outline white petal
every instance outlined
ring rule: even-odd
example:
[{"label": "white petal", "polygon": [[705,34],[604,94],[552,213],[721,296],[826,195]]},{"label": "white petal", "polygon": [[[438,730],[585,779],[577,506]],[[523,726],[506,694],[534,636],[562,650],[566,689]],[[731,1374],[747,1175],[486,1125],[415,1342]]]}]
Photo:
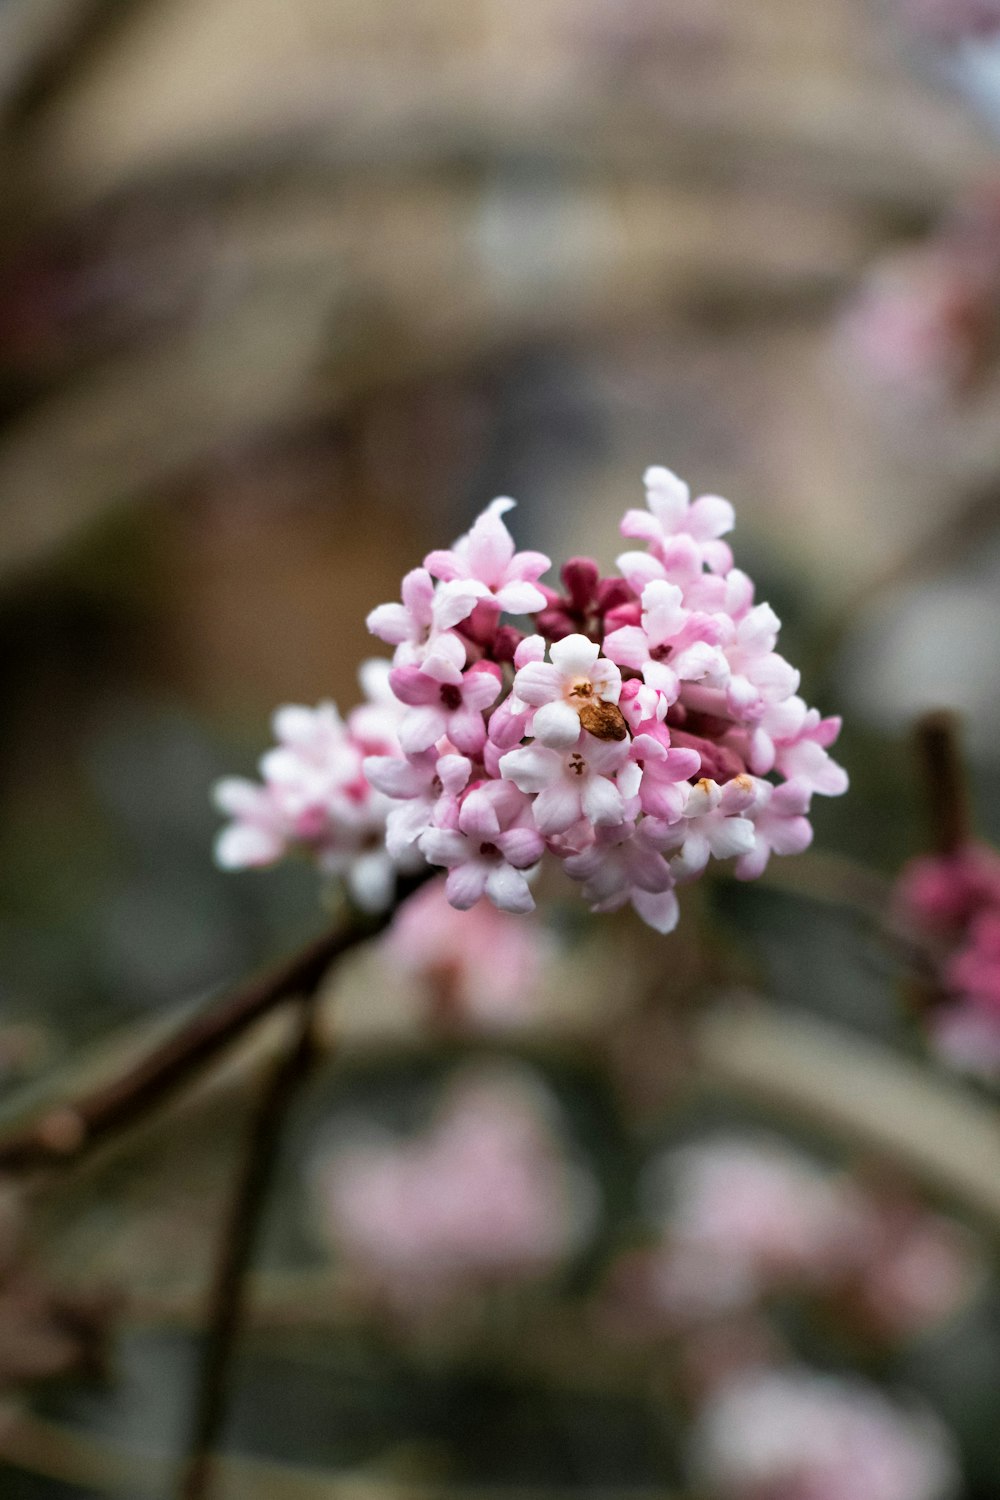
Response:
[{"label": "white petal", "polygon": [[546,746],[558,749],[569,749],[579,741],[581,727],[580,720],[576,710],[563,700],[546,703],[535,711],[532,723],[532,732],[536,739]]},{"label": "white petal", "polygon": [[285,851],[284,841],[276,834],[262,828],[240,824],[236,824],[222,830],[216,838],[214,851],[217,864],[223,869],[232,870],[267,865],[281,858]]},{"label": "white petal", "polygon": [[485,885],[486,893],[497,907],[505,911],[518,914],[528,913],[534,909],[535,904],[524,874],[506,864],[500,864],[488,874]]},{"label": "white petal", "polygon": [[552,750],[534,745],[510,751],[500,758],[499,767],[502,778],[512,781],[523,791],[529,793],[539,793],[555,781],[562,779],[564,769],[562,756]]},{"label": "white petal", "polygon": [[569,677],[588,674],[599,654],[599,647],[587,637],[581,634],[572,634],[550,645],[550,656],[552,661],[563,675]]}]

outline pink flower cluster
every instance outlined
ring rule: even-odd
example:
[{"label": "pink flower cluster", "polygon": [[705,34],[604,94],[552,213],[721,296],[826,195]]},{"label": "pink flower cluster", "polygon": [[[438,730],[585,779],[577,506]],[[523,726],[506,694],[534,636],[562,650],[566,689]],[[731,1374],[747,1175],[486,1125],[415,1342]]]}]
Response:
[{"label": "pink flower cluster", "polygon": [[544,1274],[577,1249],[591,1226],[597,1203],[593,1179],[567,1157],[556,1103],[536,1078],[513,1070],[470,1069],[452,1081],[428,1130],[407,1139],[392,1138],[363,1124],[335,1141],[314,1170],[314,1188],[321,1229],[363,1278],[400,1305],[434,1302],[464,1287],[485,1287]]},{"label": "pink flower cluster", "polygon": [[367,780],[362,766],[369,755],[401,757],[397,728],[404,711],[389,686],[389,664],[373,659],[361,667],[360,678],[365,700],[344,720],[331,702],[312,708],[292,704],[278,709],[272,722],[277,743],[260,760],[261,782],[233,776],[219,781],[213,790],[217,807],[233,821],[220,832],[215,845],[216,860],[226,870],[269,865],[291,853],[300,852],[314,860],[322,873],[343,877],[354,900],[365,910],[382,910],[391,903],[398,868],[406,862],[393,857],[386,845],[386,821],[391,802]]},{"label": "pink flower cluster", "polygon": [[669,1197],[660,1244],[628,1267],[628,1282],[619,1276],[618,1285],[651,1314],[675,1328],[686,1328],[751,1310],[774,1294],[798,1295],[826,1308],[840,1326],[855,1326],[863,1338],[893,1339],[919,1333],[964,1305],[977,1283],[978,1262],[969,1238],[957,1224],[925,1209],[904,1192],[866,1189],[847,1176],[833,1174],[780,1142],[734,1137],[707,1141],[673,1150],[652,1167],[647,1179],[652,1198]]},{"label": "pink flower cluster", "polygon": [[929,958],[940,998],[929,1014],[930,1033],[939,1051],[952,1065],[993,1080],[1000,1078],[1000,856],[985,846],[970,844],[950,855],[926,856],[913,860],[900,877],[895,896],[901,919],[922,946],[930,942]]},{"label": "pink flower cluster", "polygon": [[946,1500],[957,1493],[958,1473],[952,1440],[929,1413],[902,1409],[866,1381],[822,1375],[794,1365],[783,1368],[747,1370],[720,1384],[702,1408],[693,1433],[691,1467],[698,1482],[720,1500],[884,1500]]},{"label": "pink flower cluster", "polygon": [[[824,719],[798,695],[799,675],[775,650],[780,622],[767,604],[755,604],[753,584],[734,564],[724,536],[733,526],[733,507],[715,495],[692,501],[687,486],[665,468],[651,468],[645,476],[647,508],[627,511],[621,532],[646,548],[623,553],[617,577],[603,578],[591,560],[576,558],[564,566],[562,594],[540,583],[550,560],[538,552],[517,552],[504,518],[515,502],[496,499],[451,549],[431,552],[404,580],[401,603],[381,605],[368,616],[369,630],[396,649],[388,684],[405,711],[397,729],[402,754],[372,753],[363,764],[370,784],[398,804],[388,817],[388,850],[395,860],[417,851],[429,863],[447,868],[447,899],[464,910],[485,896],[507,912],[532,910],[531,875],[546,852],[557,859],[597,912],[629,904],[654,928],[667,933],[677,922],[676,884],[696,877],[711,859],[735,858],[740,878],[759,876],[771,854],[797,853],[810,843],[809,805],[813,793],[838,794],[847,787],[847,776],[826,753],[839,732],[839,719]],[[526,615],[533,621],[527,633],[504,617]]]}]

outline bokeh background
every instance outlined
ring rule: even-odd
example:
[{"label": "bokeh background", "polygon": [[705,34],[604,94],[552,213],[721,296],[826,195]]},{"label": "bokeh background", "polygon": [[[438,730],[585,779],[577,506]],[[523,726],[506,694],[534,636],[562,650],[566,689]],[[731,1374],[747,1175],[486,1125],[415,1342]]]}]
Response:
[{"label": "bokeh background", "polygon": [[[520,544],[613,561],[618,517],[655,461],[737,504],[736,555],[783,617],[785,647],[824,712],[843,711],[852,796],[816,812],[818,862],[796,890],[722,891],[711,899],[735,973],[776,1001],[905,1051],[916,1045],[892,994],[892,960],[866,925],[860,861],[876,886],[927,838],[907,732],[920,708],[948,704],[964,712],[979,827],[1000,834],[1000,42],[962,37],[962,6],[905,0],[440,0],[4,0],[0,7],[0,1069],[12,1110],[38,1088],[58,1091],[216,986],[317,930],[322,919],[307,869],[233,878],[212,867],[210,782],[224,771],[251,772],[277,702],[353,701],[367,609],[396,595],[401,572],[458,533],[493,494],[514,494]],[[87,1447],[89,1427],[169,1451],[184,1406],[194,1307],[247,1081],[238,1068],[229,1085],[41,1205],[28,1237],[47,1278],[75,1300],[55,1333],[42,1290],[34,1322],[12,1291],[11,1378],[61,1369],[31,1344],[85,1329],[89,1348],[125,1297],[133,1331],[53,1397],[67,1450],[47,1431],[12,1454],[2,1493],[25,1498],[144,1492]],[[670,1443],[610,1375],[606,1391],[525,1393],[479,1369],[458,1379],[434,1338],[401,1355],[391,1337],[299,1340],[283,1330],[245,1366],[240,1439],[265,1457],[398,1475],[658,1493],[677,1482]],[[993,1293],[974,1319],[911,1358],[906,1378],[961,1429],[970,1497],[995,1496],[1000,1330]],[[373,1093],[405,1120],[452,1056],[413,1054],[366,1051],[325,1086],[339,1109]],[[583,1153],[627,1218],[609,1103],[571,1047],[552,1064]],[[598,1010],[615,963],[605,952],[552,985],[560,1012]],[[280,1268],[308,1258],[293,1169],[268,1251]],[[678,1130],[741,1118],[735,1105],[699,1100]],[[673,973],[706,975],[680,936],[670,949]],[[332,1106],[321,1088],[299,1131],[321,1130]],[[451,1421],[478,1435],[449,1470]]]}]

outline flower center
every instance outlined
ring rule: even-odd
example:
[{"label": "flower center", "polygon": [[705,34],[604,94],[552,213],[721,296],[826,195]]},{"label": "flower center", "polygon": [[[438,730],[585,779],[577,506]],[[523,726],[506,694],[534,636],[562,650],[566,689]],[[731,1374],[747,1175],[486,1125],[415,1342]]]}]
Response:
[{"label": "flower center", "polygon": [[573,685],[569,690],[568,697],[588,701],[593,697],[594,693],[593,685],[590,680],[584,678],[576,679]]},{"label": "flower center", "polygon": [[462,706],[462,697],[460,689],[454,684],[443,684],[440,693],[441,702],[448,711],[455,711]]},{"label": "flower center", "polygon": [[578,777],[584,774],[586,767],[584,760],[578,753],[574,753],[570,758],[568,764],[569,770]]},{"label": "flower center", "polygon": [[482,857],[497,858],[501,854],[496,845],[490,842],[483,842],[480,846],[479,852]]}]

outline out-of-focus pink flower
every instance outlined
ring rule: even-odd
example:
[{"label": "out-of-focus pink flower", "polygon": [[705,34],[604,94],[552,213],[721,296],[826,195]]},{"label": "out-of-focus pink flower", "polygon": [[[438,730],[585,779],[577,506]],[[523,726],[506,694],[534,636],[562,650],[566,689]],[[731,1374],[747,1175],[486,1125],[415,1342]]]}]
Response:
[{"label": "out-of-focus pink flower", "polygon": [[[844,342],[878,383],[897,395],[922,403],[960,396],[974,385],[996,356],[1000,334],[1000,195],[994,182],[964,199],[922,243],[891,254],[875,264],[843,319]],[[936,11],[943,22],[949,13],[954,22],[953,39],[972,29],[973,11],[992,12],[994,30],[1000,25],[1000,5],[992,0],[907,0],[913,10]]]},{"label": "out-of-focus pink flower", "polygon": [[232,820],[216,839],[216,859],[225,869],[250,868],[269,864],[293,851],[305,852],[323,873],[343,877],[354,900],[366,909],[381,910],[391,902],[399,862],[386,849],[386,821],[393,803],[368,783],[362,764],[371,745],[401,754],[395,735],[403,711],[396,698],[386,701],[384,673],[366,664],[361,675],[369,700],[344,723],[333,704],[324,703],[313,709],[297,705],[280,708],[273,719],[277,744],[260,759],[261,783],[239,778],[223,778],[215,788],[216,803]]},{"label": "out-of-focus pink flower", "polygon": [[592,1179],[566,1157],[556,1103],[535,1080],[515,1073],[470,1073],[453,1082],[427,1132],[405,1141],[359,1125],[350,1137],[335,1142],[312,1175],[322,1229],[360,1275],[400,1301],[434,1299],[465,1286],[484,1287],[546,1273],[575,1251],[589,1231],[597,1201]]},{"label": "out-of-focus pink flower", "polygon": [[867,1192],[848,1181],[841,1187],[851,1233],[844,1240],[843,1263],[834,1297],[864,1336],[897,1339],[920,1333],[951,1316],[969,1301],[980,1283],[982,1260],[971,1234],[953,1221],[931,1211],[907,1193],[896,1191]]},{"label": "out-of-focus pink flower", "polygon": [[751,1370],[722,1384],[706,1402],[694,1427],[690,1463],[696,1480],[720,1500],[883,1500],[945,1500],[957,1492],[958,1474],[954,1445],[940,1423],[928,1413],[903,1410],[886,1399],[877,1388],[859,1380],[820,1375],[805,1368]]},{"label": "out-of-focus pink flower", "polygon": [[783,1285],[822,1285],[835,1270],[844,1238],[844,1206],[833,1178],[784,1145],[735,1137],[717,1139],[679,1148],[655,1163],[647,1175],[648,1191],[660,1207],[664,1242],[650,1289],[656,1305],[672,1321],[685,1323],[739,1309]]},{"label": "out-of-focus pink flower", "polygon": [[431,881],[402,903],[384,943],[392,964],[421,981],[437,1014],[491,1028],[506,1028],[524,1022],[536,1012],[542,972],[552,944],[540,923],[521,920],[484,901],[461,913],[447,899],[443,879]]},{"label": "out-of-focus pink flower", "polygon": [[940,1055],[956,1068],[991,1079],[1000,1078],[1000,857],[982,845],[970,844],[948,855],[917,858],[904,869],[897,884],[894,904],[900,924],[911,931],[916,944],[923,945],[929,936],[935,943],[926,958],[939,990],[928,1017],[929,1034]]},{"label": "out-of-focus pink flower", "polygon": [[649,1314],[674,1328],[689,1328],[748,1313],[776,1293],[807,1300],[826,1309],[865,1338],[894,1339],[918,1333],[956,1311],[976,1289],[980,1262],[970,1235],[899,1189],[868,1190],[846,1175],[833,1173],[780,1142],[725,1136],[682,1147],[665,1154],[647,1170],[647,1191],[662,1239],[644,1252],[639,1287]]}]

